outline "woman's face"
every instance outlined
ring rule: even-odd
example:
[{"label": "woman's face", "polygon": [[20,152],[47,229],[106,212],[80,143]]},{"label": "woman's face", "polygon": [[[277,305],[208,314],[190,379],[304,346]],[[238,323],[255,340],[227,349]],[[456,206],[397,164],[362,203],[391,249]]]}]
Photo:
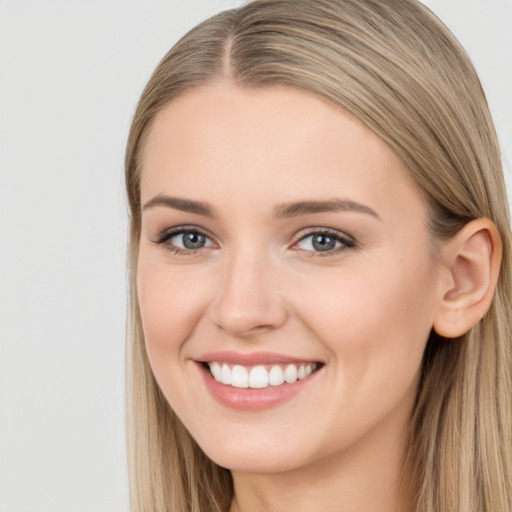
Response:
[{"label": "woman's face", "polygon": [[156,378],[169,403],[201,447],[216,463],[234,470],[267,473],[286,471],[386,446],[398,446],[404,438],[417,387],[423,352],[440,299],[441,270],[432,257],[424,202],[409,180],[406,168],[384,142],[358,120],[309,93],[286,87],[253,90],[222,84],[194,89],[169,104],[155,119],[143,153],[141,187],[143,211],[138,270],[138,294],[149,360]]}]

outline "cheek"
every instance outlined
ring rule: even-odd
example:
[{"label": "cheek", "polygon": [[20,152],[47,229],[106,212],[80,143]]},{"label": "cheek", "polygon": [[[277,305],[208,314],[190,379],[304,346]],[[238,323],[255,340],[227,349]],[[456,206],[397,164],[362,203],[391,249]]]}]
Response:
[{"label": "cheek", "polygon": [[423,258],[417,256],[409,259],[410,264],[381,257],[375,264],[356,267],[335,269],[316,280],[313,286],[305,280],[300,284],[305,288],[300,309],[307,313],[306,322],[308,326],[327,347],[338,370],[338,375],[344,382],[343,388],[349,391],[360,390],[380,380],[384,386],[395,378],[405,382],[413,380],[420,366],[425,345],[432,326],[435,301],[434,285],[436,276],[431,264]]},{"label": "cheek", "polygon": [[183,344],[190,336],[198,321],[204,309],[204,295],[199,284],[201,279],[190,279],[186,272],[181,272],[169,268],[166,262],[154,257],[149,257],[141,250],[138,268],[137,281],[138,299],[148,355],[152,366],[157,374],[159,365],[164,364],[168,365],[179,361]]}]

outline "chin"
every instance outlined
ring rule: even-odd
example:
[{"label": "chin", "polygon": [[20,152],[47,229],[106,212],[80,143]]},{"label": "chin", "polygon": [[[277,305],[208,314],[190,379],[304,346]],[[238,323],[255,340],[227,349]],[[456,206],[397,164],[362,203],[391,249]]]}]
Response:
[{"label": "chin", "polygon": [[220,466],[228,469],[233,472],[257,474],[276,474],[291,471],[302,465],[299,461],[291,460],[290,456],[282,456],[274,454],[264,453],[260,448],[259,453],[248,453],[244,450],[239,450],[238,452],[226,453],[217,452],[206,455],[215,463]]},{"label": "chin", "polygon": [[306,460],[298,460],[297,454],[301,453],[298,448],[278,441],[270,442],[259,437],[248,434],[244,439],[234,438],[215,440],[211,438],[205,443],[199,443],[200,447],[209,458],[218,465],[234,472],[265,474],[281,473],[292,470],[306,463]]}]

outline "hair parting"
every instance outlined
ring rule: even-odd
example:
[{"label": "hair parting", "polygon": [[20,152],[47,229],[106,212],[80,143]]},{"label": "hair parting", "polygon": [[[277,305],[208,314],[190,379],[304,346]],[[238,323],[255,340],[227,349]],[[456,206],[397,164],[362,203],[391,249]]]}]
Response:
[{"label": "hair parting", "polygon": [[230,472],[207,459],[164,399],[153,376],[146,353],[137,297],[136,280],[141,208],[140,199],[141,160],[153,120],[167,103],[193,88],[224,81],[246,88],[289,86],[307,90],[360,119],[393,149],[409,168],[411,180],[424,197],[429,210],[429,227],[434,239],[441,242],[451,238],[470,220],[486,216],[495,223],[503,241],[503,261],[494,300],[486,316],[463,337],[446,340],[432,332],[424,357],[422,376],[412,420],[402,485],[413,485],[417,492],[416,512],[510,512],[512,506],[512,317],[511,299],[512,281],[510,220],[499,147],[483,89],[469,58],[453,36],[431,11],[415,0],[254,0],[239,8],[222,12],[192,29],[165,56],[149,80],[134,114],[126,151],[126,185],[130,211],[130,306],[127,347],[127,419],[132,512],[228,512],[234,492]]}]

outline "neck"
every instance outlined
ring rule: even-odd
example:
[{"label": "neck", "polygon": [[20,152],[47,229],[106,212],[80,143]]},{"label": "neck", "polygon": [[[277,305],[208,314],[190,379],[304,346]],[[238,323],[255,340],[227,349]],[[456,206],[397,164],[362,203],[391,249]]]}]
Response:
[{"label": "neck", "polygon": [[406,482],[401,476],[412,474],[404,469],[405,447],[405,436],[388,436],[386,442],[382,443],[385,432],[380,431],[376,433],[372,433],[342,453],[322,459],[296,470],[275,474],[256,474],[233,472],[235,495],[230,512],[286,512],[290,510],[297,512],[309,512],[316,509],[325,512],[408,512],[413,510],[414,495],[412,482]]}]

